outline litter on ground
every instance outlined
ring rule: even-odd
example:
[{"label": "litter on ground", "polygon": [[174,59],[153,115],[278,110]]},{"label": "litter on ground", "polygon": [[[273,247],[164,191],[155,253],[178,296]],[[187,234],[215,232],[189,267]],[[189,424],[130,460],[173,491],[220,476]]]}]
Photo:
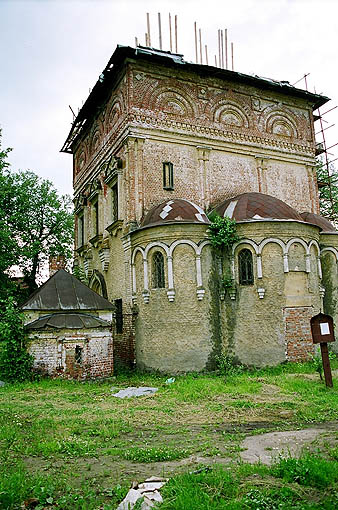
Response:
[{"label": "litter on ground", "polygon": [[159,491],[165,484],[169,480],[166,478],[159,478],[154,476],[149,478],[142,483],[141,484],[133,483],[133,487],[129,490],[126,496],[117,508],[116,510],[132,510],[134,507],[137,501],[143,498],[141,505],[141,510],[149,510],[153,508],[156,503],[162,503],[163,501],[162,497]]},{"label": "litter on ground", "polygon": [[[158,391],[158,388],[148,387],[128,387],[128,388],[120,390],[119,392],[115,393],[113,393],[113,396],[120,398],[126,398],[137,397],[147,395],[154,393]],[[114,392],[115,390],[117,388],[114,388]]]}]

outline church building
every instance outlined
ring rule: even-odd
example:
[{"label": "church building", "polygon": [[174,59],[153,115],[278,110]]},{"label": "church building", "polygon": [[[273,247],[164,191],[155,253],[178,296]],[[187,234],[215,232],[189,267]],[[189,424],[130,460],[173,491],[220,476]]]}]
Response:
[{"label": "church building", "polygon": [[[213,369],[220,354],[245,364],[261,366],[308,359],[314,352],[309,319],[323,309],[338,321],[337,289],[338,233],[328,220],[320,216],[315,167],[316,148],[313,112],[327,102],[328,98],[292,86],[288,83],[185,61],[182,55],[148,48],[118,46],[74,121],[62,151],[73,154],[74,203],[76,219],[75,244],[76,266],[91,288],[115,305],[114,363],[134,364],[143,369],[174,373]],[[216,252],[209,239],[210,211],[236,220],[239,239],[228,253]]]}]

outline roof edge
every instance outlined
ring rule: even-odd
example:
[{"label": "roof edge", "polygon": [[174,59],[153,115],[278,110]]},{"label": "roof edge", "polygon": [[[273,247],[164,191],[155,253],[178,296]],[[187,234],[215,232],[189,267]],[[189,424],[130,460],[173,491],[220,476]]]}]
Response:
[{"label": "roof edge", "polygon": [[110,58],[107,64],[72,124],[71,129],[60,151],[60,152],[73,153],[73,146],[78,137],[81,133],[81,128],[95,115],[96,111],[95,105],[97,105],[99,99],[104,102],[110,89],[110,85],[113,80],[113,78],[128,58],[134,59],[140,57],[146,60],[156,61],[172,67],[184,67],[188,70],[196,71],[201,74],[207,74],[217,78],[221,78],[248,84],[254,86],[259,86],[269,90],[274,90],[288,95],[305,99],[311,103],[314,111],[330,100],[328,97],[303,90],[295,87],[287,81],[281,81],[260,77],[256,75],[251,75],[207,65],[189,62],[184,60],[183,55],[141,46],[135,48],[128,46],[118,45]]}]

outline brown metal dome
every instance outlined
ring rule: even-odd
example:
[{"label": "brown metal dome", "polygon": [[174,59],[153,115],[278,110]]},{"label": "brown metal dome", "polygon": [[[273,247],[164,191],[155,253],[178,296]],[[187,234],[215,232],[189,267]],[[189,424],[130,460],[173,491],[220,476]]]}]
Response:
[{"label": "brown metal dome", "polygon": [[300,213],[300,215],[303,219],[303,221],[319,226],[322,230],[324,232],[331,232],[331,231],[335,232],[337,231],[335,227],[331,224],[329,220],[322,216],[314,213],[308,212],[304,212]]},{"label": "brown metal dome", "polygon": [[273,219],[278,220],[283,219],[304,221],[300,214],[294,209],[282,201],[272,196],[261,193],[251,192],[238,195],[225,201],[212,211],[223,217],[228,217],[237,221],[254,220]]},{"label": "brown metal dome", "polygon": [[152,208],[147,214],[141,224],[142,227],[157,224],[161,224],[171,222],[187,222],[208,224],[209,221],[203,209],[191,202],[183,199],[174,199],[162,203]]}]

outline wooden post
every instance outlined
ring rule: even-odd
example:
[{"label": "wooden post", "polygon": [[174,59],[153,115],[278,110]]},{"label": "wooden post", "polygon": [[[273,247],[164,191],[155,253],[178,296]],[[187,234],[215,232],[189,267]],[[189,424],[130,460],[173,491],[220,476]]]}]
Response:
[{"label": "wooden post", "polygon": [[320,344],[322,359],[324,373],[326,386],[329,387],[333,387],[332,376],[329,358],[327,342],[321,342]]}]

